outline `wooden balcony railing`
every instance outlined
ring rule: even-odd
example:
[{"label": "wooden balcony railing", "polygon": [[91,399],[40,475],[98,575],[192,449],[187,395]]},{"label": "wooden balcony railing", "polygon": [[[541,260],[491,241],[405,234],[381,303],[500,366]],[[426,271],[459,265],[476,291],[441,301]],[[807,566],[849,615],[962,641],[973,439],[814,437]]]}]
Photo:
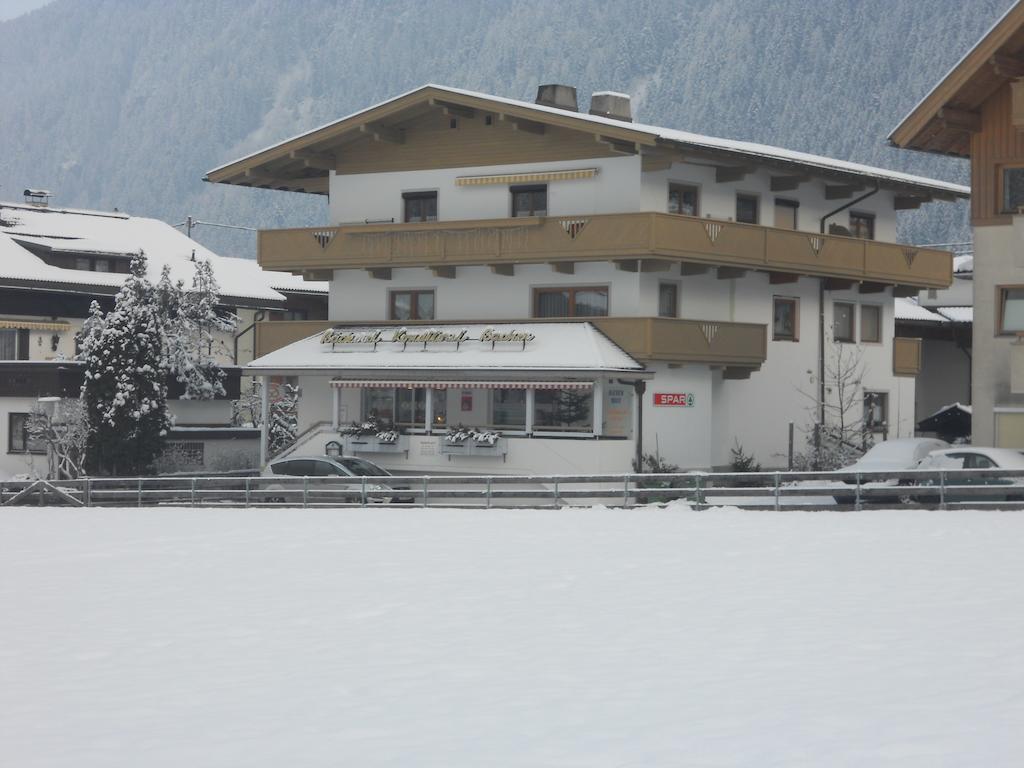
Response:
[{"label": "wooden balcony railing", "polygon": [[[761,366],[767,354],[767,327],[759,324],[644,317],[591,317],[585,318],[639,362],[703,363],[725,367],[730,378],[742,378]],[[263,321],[256,324],[256,356],[261,356],[330,327],[340,325],[353,325],[383,327],[398,325],[438,325],[432,321],[376,322],[364,323],[333,323],[326,321]],[[568,322],[560,319],[532,319],[501,322]],[[444,321],[449,326],[454,321]]]},{"label": "wooden balcony railing", "polygon": [[922,356],[921,338],[895,337],[893,341],[893,374],[897,376],[916,376],[920,373]]},{"label": "wooden balcony railing", "polygon": [[344,226],[259,231],[258,258],[263,268],[296,272],[338,269],[378,269],[405,267],[453,267],[484,264],[510,265],[559,261],[656,260],[743,268],[921,288],[946,288],[952,283],[952,257],[950,252],[853,238],[662,213],[626,213],[581,216]]}]

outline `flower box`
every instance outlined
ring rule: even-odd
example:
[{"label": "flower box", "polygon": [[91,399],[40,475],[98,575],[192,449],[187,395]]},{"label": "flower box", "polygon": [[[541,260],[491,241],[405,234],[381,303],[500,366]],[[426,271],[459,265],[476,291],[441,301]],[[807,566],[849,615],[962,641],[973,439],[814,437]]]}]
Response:
[{"label": "flower box", "polygon": [[341,441],[344,454],[367,453],[400,453],[408,451],[408,436],[398,435],[392,440],[383,439],[375,435],[342,435]]},{"label": "flower box", "polygon": [[495,457],[500,456],[503,460],[507,453],[507,444],[505,438],[498,438],[492,442],[469,439],[459,442],[451,442],[440,436],[438,440],[439,449],[437,453],[450,456],[456,455],[467,456],[488,456]]}]

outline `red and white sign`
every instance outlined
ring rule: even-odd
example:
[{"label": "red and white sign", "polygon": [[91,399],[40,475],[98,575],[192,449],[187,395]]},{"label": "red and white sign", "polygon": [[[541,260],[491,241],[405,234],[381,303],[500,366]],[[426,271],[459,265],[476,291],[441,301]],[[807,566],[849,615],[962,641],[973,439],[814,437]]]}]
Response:
[{"label": "red and white sign", "polygon": [[663,393],[655,392],[653,395],[653,405],[658,406],[693,407],[694,403],[694,395],[691,393]]}]

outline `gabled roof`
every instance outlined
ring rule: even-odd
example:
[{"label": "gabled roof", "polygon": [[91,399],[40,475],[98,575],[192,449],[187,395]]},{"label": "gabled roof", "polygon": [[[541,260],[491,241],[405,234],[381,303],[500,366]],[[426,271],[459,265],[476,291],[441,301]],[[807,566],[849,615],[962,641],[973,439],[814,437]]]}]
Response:
[{"label": "gabled roof", "polygon": [[964,157],[970,157],[970,135],[980,128],[980,115],[977,110],[994,92],[1007,83],[1024,75],[1024,3],[1018,0],[993,25],[972,49],[967,52],[925,97],[919,102],[890,134],[889,142],[903,148]]},{"label": "gabled roof", "polygon": [[158,279],[165,264],[170,266],[172,276],[190,285],[194,269],[192,258],[211,261],[225,303],[244,303],[259,306],[280,306],[285,298],[280,291],[326,293],[326,284],[304,282],[301,277],[263,270],[252,260],[219,256],[163,221],[116,212],[105,212],[37,206],[0,202],[0,283],[29,286],[36,285],[66,286],[74,290],[110,295],[119,289],[125,277],[123,273],[77,270],[48,264],[32,251],[129,258],[144,250],[148,260],[150,279]]},{"label": "gabled roof", "polygon": [[327,179],[336,152],[350,142],[395,131],[393,125],[435,109],[448,109],[453,114],[466,114],[472,110],[535,124],[549,125],[583,132],[628,153],[676,152],[713,156],[732,163],[754,160],[759,164],[822,177],[854,181],[869,179],[884,187],[906,193],[951,199],[969,197],[969,187],[919,176],[756,143],[717,138],[678,130],[577,112],[441,85],[431,83],[208,171],[204,181],[323,194],[327,194]]}]

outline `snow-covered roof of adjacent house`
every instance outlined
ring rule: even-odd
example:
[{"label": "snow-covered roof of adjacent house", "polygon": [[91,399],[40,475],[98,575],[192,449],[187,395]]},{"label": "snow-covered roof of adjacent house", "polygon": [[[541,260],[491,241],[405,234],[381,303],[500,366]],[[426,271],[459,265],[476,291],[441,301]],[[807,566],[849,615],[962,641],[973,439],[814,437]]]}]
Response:
[{"label": "snow-covered roof of adjacent house", "polygon": [[957,255],[953,257],[953,270],[955,275],[965,276],[969,274],[973,274],[973,268],[974,258],[973,253]]},{"label": "snow-covered roof of adjacent house", "polygon": [[946,319],[954,323],[973,323],[973,306],[953,306],[951,307],[940,307],[935,310]]},{"label": "snow-covered roof of adjacent house", "polygon": [[0,236],[3,240],[3,259],[0,263],[0,279],[117,289],[125,279],[123,273],[80,270],[50,265],[27,249],[31,248],[80,255],[124,257],[144,251],[148,259],[150,277],[157,280],[165,264],[170,266],[172,277],[190,284],[194,270],[193,259],[210,261],[224,297],[279,303],[285,299],[279,291],[325,293],[326,283],[305,282],[300,276],[263,270],[252,260],[219,256],[163,221],[116,212],[104,212],[0,202]]},{"label": "snow-covered roof of adjacent house", "polygon": [[[305,175],[295,181],[266,169],[266,164],[295,152],[321,149],[348,131],[358,132],[367,121],[394,114],[407,101],[410,108],[429,99],[442,99],[464,106],[499,110],[503,107],[520,115],[528,115],[540,122],[554,119],[581,129],[613,132],[623,141],[635,140],[651,146],[665,144],[686,149],[726,153],[737,156],[800,166],[805,169],[864,177],[901,187],[956,197],[969,197],[970,187],[925,177],[748,141],[720,138],[669,128],[578,112],[437,84],[427,84],[309,131],[304,132],[209,171],[205,179],[211,181],[307,191],[313,176]],[[265,181],[256,183],[244,174],[246,170],[255,171],[258,165]],[[310,169],[302,169],[301,174],[308,174]],[[327,170],[318,175],[326,177]]]},{"label": "snow-covered roof of adjacent house", "polygon": [[[495,375],[520,377],[542,372],[567,375],[600,372],[643,373],[645,368],[588,322],[561,323],[483,324],[418,326],[410,328],[362,326],[331,329],[296,342],[256,359],[245,367],[252,372],[300,371],[333,374],[378,374],[382,372],[395,376],[403,373],[483,376],[491,378]],[[452,338],[464,339],[457,343]]]},{"label": "snow-covered roof of adjacent house", "polygon": [[895,300],[895,318],[898,320],[920,322],[932,322],[941,324],[946,321],[943,317],[932,311],[920,306],[916,298],[911,298],[897,297]]}]

